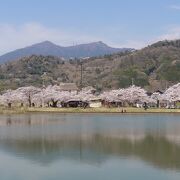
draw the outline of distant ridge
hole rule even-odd
[[[103,55],[116,53],[126,51],[130,51],[133,49],[125,48],[114,48],[110,47],[104,43],[100,41],[87,44],[83,44],[74,46],[65,47],[57,45],[49,41],[45,41],[40,43],[20,49],[7,53],[1,56],[0,57],[0,63],[4,63],[10,61],[16,60],[21,58],[24,57],[32,55],[41,55],[45,56],[50,55],[59,57],[67,59],[73,58],[77,58],[90,57],[99,56]]]

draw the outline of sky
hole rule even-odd
[[[142,48],[157,41],[167,39],[176,39],[180,38],[180,0],[0,0],[0,54],[1,54],[36,43],[48,40],[60,45],[65,46],[93,42],[98,41],[102,41],[107,44],[114,47],[128,47],[138,49]]]

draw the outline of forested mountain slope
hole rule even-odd
[[[136,85],[144,87],[150,91],[158,90],[163,90],[168,86],[177,82],[180,82],[180,46],[176,43],[164,41],[165,42],[159,42],[141,50],[130,52],[126,52],[108,56],[91,58],[83,61],[83,86],[91,85],[99,89],[110,89],[129,86],[132,82]],[[0,85],[1,89],[11,88],[15,88],[19,86],[30,85],[42,86],[43,82],[45,85],[54,84],[61,82],[74,82],[80,85],[80,60],[63,61],[62,59],[52,56],[37,56],[33,55],[33,56],[23,58],[19,60],[1,65],[0,70]]]

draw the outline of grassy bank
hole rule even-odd
[[[20,114],[28,112],[28,109],[26,108],[12,108],[0,107],[0,114]]]
[[[85,109],[79,108],[29,108],[28,107],[27,112],[50,112],[67,113],[122,113],[122,109],[127,111],[125,112],[127,113],[180,113],[180,109],[150,109],[146,110],[139,108],[89,108]]]
[[[126,111],[126,113],[180,113],[180,109],[151,109],[145,110],[141,108],[105,108],[89,108],[85,109],[79,108],[9,108],[11,109],[2,107],[0,109],[0,114],[18,114],[32,112],[39,112],[62,113],[122,113],[122,109]]]

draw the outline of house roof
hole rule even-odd
[[[82,91],[87,92],[95,92],[97,90],[91,86],[86,86],[88,87],[83,88]]]
[[[74,83],[60,83],[59,88],[59,90],[64,91],[77,91],[78,89],[77,85]]]

